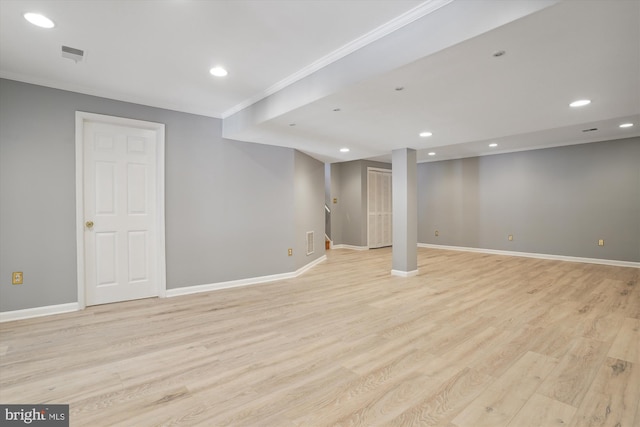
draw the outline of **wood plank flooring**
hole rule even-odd
[[[71,426],[291,426],[362,425],[475,427],[574,426],[640,426],[640,300],[639,269],[419,248],[419,276],[408,278],[391,277],[391,249],[363,251],[330,250],[325,261],[296,279],[167,299],[151,299],[91,307],[79,312],[0,324],[0,403],[70,403]]]

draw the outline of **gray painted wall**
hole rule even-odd
[[[331,210],[330,221],[331,238],[333,243],[336,244],[343,242],[342,231],[342,206],[341,189],[340,185],[341,181],[341,169],[334,164],[328,164],[328,170],[330,182],[330,186],[328,190],[328,197],[329,201],[328,205]],[[334,198],[336,199],[336,203],[334,203]]]
[[[325,164],[299,151],[295,151],[294,181],[295,191],[295,212],[294,261],[296,270],[325,255],[325,231],[324,209],[325,193]],[[314,249],[312,254],[307,255],[306,235],[308,231],[314,231]]]
[[[331,184],[332,180],[331,171],[331,163],[324,163],[325,177],[325,197],[324,202],[327,207],[331,210],[332,209],[331,192]],[[331,240],[331,219],[330,214],[325,213],[325,233]]]
[[[334,241],[334,244],[344,244],[358,246],[366,246],[366,241],[361,234],[361,226],[363,221],[361,208],[362,196],[361,165],[359,161],[354,161],[338,164],[332,166],[339,170],[340,179],[338,203],[335,204],[338,217],[332,219],[332,231],[336,233],[336,221],[339,225],[339,230],[340,240]]]
[[[219,127],[211,135],[189,138],[174,145],[168,135],[166,143],[166,219],[167,289],[202,284],[207,284],[282,273],[295,270],[286,250],[293,245],[294,202],[293,185],[294,161],[293,150],[220,139]],[[167,124],[167,135],[171,133],[171,125]]]
[[[0,79],[0,312],[74,302],[77,298],[75,217],[75,110],[163,123],[166,127],[165,157],[167,289],[277,274],[295,271],[297,263],[287,256],[287,248],[296,246],[296,212],[316,212],[315,207],[306,209],[306,199],[296,198],[293,183],[310,173],[308,186],[316,185],[317,171],[291,149],[232,141],[221,138],[221,120],[149,107]],[[11,271],[24,271],[24,284],[16,287],[10,284]],[[323,201],[324,184],[321,176],[317,190]],[[312,223],[325,221],[320,209]]]
[[[367,239],[367,182],[368,178],[367,171],[368,167],[372,167],[391,170],[391,165],[386,163],[362,160],[331,164],[332,188],[332,198],[337,197],[339,203],[333,204],[331,226],[333,243],[364,247],[368,245]]]
[[[619,140],[440,162],[418,164],[418,242],[444,245],[640,262],[640,138]],[[597,245],[598,239],[606,239],[604,248]],[[514,235],[514,241],[508,241],[508,234]],[[434,236],[435,229],[439,231],[439,237]]]

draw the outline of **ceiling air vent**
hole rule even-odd
[[[71,59],[77,63],[83,60],[84,55],[84,51],[79,49],[66,46],[63,45],[61,48],[61,53],[63,58]]]

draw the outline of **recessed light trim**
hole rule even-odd
[[[345,147],[343,149],[342,147],[339,151],[343,153],[346,153],[350,151],[350,149]]]
[[[493,148],[498,146],[498,144],[496,143],[492,143],[488,145],[490,146],[489,147]]]
[[[228,71],[222,67],[221,66],[217,66],[210,69],[210,74],[216,77],[224,77],[228,75]]]
[[[625,123],[618,126],[621,128],[627,128],[632,127],[635,125],[632,123]]]
[[[591,103],[591,100],[585,99],[580,99],[582,100],[577,100],[570,103],[569,105],[574,108],[576,107],[580,107],[588,105]]]
[[[425,137],[429,137],[433,135],[431,132],[425,131],[420,133],[419,132],[419,136],[425,138]]]
[[[39,27],[49,29],[55,27],[55,23],[47,17],[41,14],[29,12],[22,15],[26,20],[32,24]]]
[[[429,152],[428,155],[430,156],[434,156],[437,154],[434,152]]]

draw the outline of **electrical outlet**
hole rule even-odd
[[[598,245],[600,246],[604,246],[604,239],[599,239],[598,241]]]
[[[292,256],[293,254],[293,250],[294,249],[290,248],[288,250],[288,256]]]
[[[439,236],[439,232],[437,229],[435,232],[435,236],[438,237]]]
[[[508,235],[508,239],[509,241],[513,241],[513,235],[509,234],[511,235]]]
[[[18,285],[23,284],[23,272],[13,272],[12,275],[12,284],[14,285]]]

